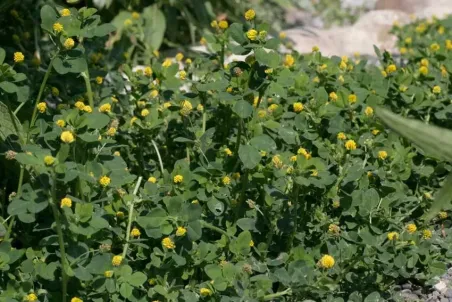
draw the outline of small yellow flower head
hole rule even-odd
[[[446,46],[447,50],[452,50],[452,40],[446,40]]]
[[[255,29],[250,29],[246,34],[249,40],[254,41],[257,39],[258,33]]]
[[[144,69],[144,75],[148,77],[149,77],[151,76],[153,72],[151,67],[150,66],[146,66]]]
[[[181,104],[180,114],[184,116],[185,116],[189,115],[193,107],[190,101],[186,100],[183,100]]]
[[[99,112],[106,113],[112,112],[111,111],[111,105],[110,103],[106,103],[102,105],[99,108]]]
[[[92,110],[91,106],[87,105],[85,106],[84,106],[82,110],[85,112],[90,113],[92,112]]]
[[[200,40],[200,44],[202,45],[206,45],[207,43],[207,41],[203,36]]]
[[[416,233],[417,227],[416,225],[412,223],[413,224],[409,224],[406,226],[406,230],[409,234],[413,234],[415,231]]]
[[[71,300],[71,302],[83,302],[83,300],[77,297],[73,297]]]
[[[443,65],[441,67],[441,73],[443,77],[447,77],[448,76],[448,72],[446,67]]]
[[[224,185],[228,185],[232,182],[231,181],[230,177],[226,176],[225,175],[222,179],[222,182]]]
[[[155,183],[157,182],[157,178],[153,176],[152,176],[148,178],[148,182]]]
[[[120,211],[116,212],[116,217],[119,219],[123,219],[124,217],[124,212]]]
[[[166,68],[172,65],[172,62],[170,58],[166,58],[162,64],[162,66]]]
[[[121,156],[120,152],[118,151],[116,151],[112,154],[115,156]]]
[[[422,234],[422,238],[426,240],[432,238],[432,231],[427,229],[423,230]]]
[[[122,262],[123,258],[121,255],[115,255],[112,259],[112,265],[118,267],[116,266],[120,266]]]
[[[213,20],[212,22],[211,20],[210,26],[213,28],[217,29],[218,28],[218,24],[217,20]]]
[[[40,113],[45,113],[47,108],[47,104],[45,102],[41,102],[37,104],[37,108]]]
[[[374,111],[373,108],[368,106],[369,107],[366,107],[364,112],[367,117],[369,117],[373,116]]]
[[[268,107],[268,111],[271,113],[273,113],[279,106],[276,104],[272,104]]]
[[[179,77],[181,80],[185,80],[187,75],[186,71],[182,70],[179,72]]]
[[[259,31],[259,37],[262,41],[263,40],[267,37],[267,31],[263,30],[264,31]]]
[[[437,31],[440,35],[443,35],[445,32],[445,27],[444,26],[440,26]]]
[[[64,17],[72,15],[71,14],[71,13],[69,9],[65,8],[66,9],[62,9],[60,12],[60,15]]]
[[[425,76],[429,73],[429,71],[428,67],[424,66],[421,66],[419,69],[419,73]]]
[[[75,138],[72,132],[68,131],[63,131],[60,136],[61,141],[63,141],[65,143],[69,143],[69,144],[75,141]]]
[[[274,155],[272,158],[272,163],[274,166],[274,167],[279,169],[283,167],[283,163],[280,157],[280,155]]]
[[[95,78],[97,84],[100,85],[103,83],[103,77],[99,76],[97,76],[96,79]]]
[[[297,102],[293,104],[293,108],[294,112],[298,113],[301,112],[304,108],[303,104],[301,102]]]
[[[134,227],[131,231],[130,235],[134,238],[136,238],[140,236],[141,236],[141,232],[140,231],[138,228]]]
[[[314,169],[312,170],[311,171],[311,176],[316,177],[318,176],[318,170]]]
[[[340,207],[340,201],[338,200],[334,200],[332,204],[332,206],[335,210],[336,209]]]
[[[204,106],[202,104],[198,104],[197,107],[197,111],[202,112],[204,111]]]
[[[340,233],[340,227],[338,225],[334,224],[330,224],[328,228],[328,232],[331,234],[335,234],[336,235]]]
[[[218,23],[219,28],[223,29],[224,30],[228,28],[229,26],[228,22],[225,20],[223,20]]]
[[[378,158],[382,160],[385,160],[386,159],[388,155],[386,151],[382,150],[378,152]]]
[[[355,150],[357,147],[357,145],[355,141],[353,140],[348,140],[345,144],[345,148],[348,150]]]
[[[356,103],[357,99],[357,96],[355,94],[351,94],[348,96],[348,100],[350,104],[352,104]]]
[[[191,202],[193,204],[199,204],[199,201],[196,199]]]
[[[61,199],[60,203],[60,207],[62,208],[66,207],[70,208],[72,205],[72,200],[70,198],[66,197],[62,199]]]
[[[140,13],[136,12],[133,12],[132,14],[132,18],[136,20],[140,18]]]
[[[228,156],[232,156],[233,154],[233,152],[228,148],[226,148],[223,150],[226,155]]]
[[[150,92],[150,97],[153,98],[157,97],[159,94],[158,90],[155,90],[155,89]]]
[[[295,60],[293,56],[289,54],[288,53],[285,57],[284,62],[284,66],[289,67],[289,68],[293,66],[295,62]]]
[[[332,100],[330,101],[336,102],[338,98],[337,94],[335,92],[331,92],[329,95],[329,98]]]
[[[292,162],[296,162],[297,160],[297,155],[294,155],[290,157],[290,161]]]
[[[24,56],[22,52],[15,52],[14,55],[14,61],[15,63],[19,63],[23,62],[25,57]]]
[[[133,22],[132,21],[131,19],[126,19],[124,22],[124,26],[127,27],[131,26]]]
[[[85,104],[81,101],[77,101],[74,106],[78,109],[80,110],[84,110],[83,109],[85,106]]]
[[[401,47],[400,50],[400,54],[402,54],[402,55],[407,53],[407,51],[408,51],[406,47]]]
[[[113,276],[114,272],[111,270],[106,271],[104,273],[104,277],[107,278],[111,278]]]
[[[26,296],[25,297],[25,301],[30,301],[30,302],[34,301],[38,301],[38,298],[36,294],[35,293],[31,293]]]
[[[176,175],[175,177],[174,175],[173,182],[176,184],[183,182],[183,176],[181,175]]]
[[[265,74],[268,74],[266,75],[271,74],[273,73],[273,68],[269,68],[264,70]]]
[[[165,248],[170,249],[174,249],[176,247],[174,242],[170,239],[172,238],[167,237],[162,240],[162,244]]]
[[[142,112],[140,113],[142,117],[146,117],[150,113],[148,109],[144,109],[140,111]]]
[[[319,267],[325,269],[330,269],[335,265],[335,261],[333,257],[329,255],[325,255],[319,260],[318,265]]]
[[[56,121],[55,124],[62,128],[66,125],[66,122],[64,120],[60,119]]]
[[[249,21],[254,19],[256,15],[255,11],[252,9],[250,9],[246,11],[245,14],[245,16],[244,14],[246,20]]]
[[[44,157],[44,162],[46,166],[52,166],[54,164],[55,160],[55,158],[49,155],[48,155]]]
[[[110,136],[114,136],[116,134],[117,130],[116,128],[112,127],[110,127],[107,131],[107,135]]]
[[[382,76],[386,78],[388,75],[386,71],[382,70],[381,73]]]
[[[64,28],[62,24],[57,22],[53,24],[53,30],[57,33],[58,33],[62,32]]]
[[[386,71],[388,74],[394,73],[397,69],[396,65],[394,64],[390,64],[392,65],[387,66]]]
[[[110,184],[111,180],[109,177],[104,175],[105,176],[103,176],[99,179],[99,183],[102,187],[106,187]]]
[[[317,46],[313,46],[312,48],[312,52],[316,52],[320,51],[319,47]]]
[[[310,159],[312,157],[310,153],[304,148],[300,147],[302,148],[300,148],[297,150],[297,154],[302,155],[307,159]]]
[[[346,136],[344,132],[339,132],[337,135],[337,139],[340,140],[345,140],[346,138]]]
[[[402,85],[399,86],[399,91],[402,92],[406,92],[408,88],[408,87],[402,84]]]
[[[448,217],[448,213],[444,211],[440,211],[442,212],[439,212],[438,217],[440,219],[446,219]]]
[[[348,67],[347,66],[346,62],[342,61],[341,62],[339,66],[340,69],[344,70]]]
[[[434,94],[440,94],[441,92],[441,87],[437,85],[435,86],[434,86],[432,90]]]
[[[75,43],[75,41],[71,38],[67,38],[64,43],[64,47],[68,50],[72,49],[74,47]]]
[[[407,37],[405,40],[406,45],[407,44],[411,44],[412,42],[412,38],[411,37]]]
[[[416,30],[416,32],[421,34],[425,32],[427,29],[427,27],[425,23],[422,23],[418,25],[415,30]]]
[[[175,57],[176,61],[180,62],[181,61],[183,60],[184,56],[183,54],[179,52],[180,53],[177,53]]]
[[[212,295],[212,291],[210,289],[206,288],[201,288],[200,291],[200,295],[203,297],[211,296]]]
[[[438,43],[434,43],[430,45],[430,50],[433,52],[439,51],[441,47],[440,46]]]
[[[389,232],[387,235],[388,240],[393,241],[397,240],[399,238],[399,234],[396,232]]]
[[[287,36],[286,32],[280,32],[279,35],[280,40],[281,39],[285,39]]]
[[[250,247],[254,247],[254,242],[252,239],[249,244]]]
[[[176,235],[177,237],[181,237],[185,235],[187,231],[187,229],[183,227],[179,226],[176,231]]]
[[[429,60],[425,58],[423,58],[422,60],[421,58],[420,65],[422,66],[429,67]]]
[[[187,65],[191,65],[192,64],[192,60],[189,58],[188,57],[185,61],[186,66]]]

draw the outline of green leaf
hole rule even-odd
[[[116,28],[113,24],[109,23],[105,23],[107,24],[103,24],[97,27],[96,28],[94,32],[94,36],[101,37],[105,36],[116,30]]]
[[[76,267],[78,268],[73,269],[74,274],[77,279],[84,281],[88,281],[92,279],[93,277],[88,271],[87,269],[81,266]]]
[[[3,64],[6,54],[5,50],[2,48],[0,48],[0,65]]]
[[[427,221],[429,221],[435,217],[441,210],[448,210],[452,208],[452,173],[447,176],[447,177],[438,193],[435,195],[434,200],[428,212],[424,214],[423,218]]]
[[[256,229],[255,223],[256,225],[256,220],[251,218],[242,218],[237,221],[237,224],[242,230],[246,231],[250,231],[250,230],[254,231],[258,231]]]
[[[144,34],[144,43],[150,46],[154,50],[159,49],[163,41],[163,39],[166,29],[166,21],[165,16],[159,8],[157,4],[146,7],[143,11],[142,16],[144,20],[144,24],[143,28]]]
[[[168,216],[165,210],[161,208],[155,208],[150,211],[150,212],[145,215],[147,216],[140,216],[137,218],[137,222],[141,227],[146,228],[154,228],[158,227],[165,221],[166,221],[167,216]]]
[[[236,113],[239,117],[244,119],[250,117],[253,111],[253,107],[247,102],[243,100],[239,100],[234,106],[233,109],[234,113]]]
[[[277,147],[275,142],[272,138],[267,135],[261,135],[259,136],[254,137],[250,140],[250,144],[258,150],[262,150],[267,152],[271,152],[276,150]]]
[[[228,29],[229,34],[236,42],[240,44],[244,44],[248,42],[246,36],[245,38],[244,32],[243,25],[238,23],[232,23]]]
[[[16,153],[15,159],[20,163],[24,165],[39,166],[44,166],[44,164],[43,159],[39,159],[36,157],[35,156],[24,153],[18,153],[17,155]]]
[[[60,74],[75,73],[80,73],[86,70],[87,68],[87,63],[84,57],[68,57],[64,58],[64,60],[60,57],[56,57],[53,63],[53,66],[56,72]]]
[[[121,296],[127,299],[128,298],[132,296],[133,288],[132,286],[127,283],[122,283],[120,288],[120,292]]]
[[[364,302],[375,302],[384,301],[383,299],[382,301],[380,294],[377,292],[373,292],[367,296],[364,300]]]
[[[0,82],[0,89],[1,89],[7,93],[16,93],[18,89],[17,85],[14,84],[14,83],[6,81],[2,81],[4,82]]]
[[[135,272],[137,273],[133,273],[130,277],[127,278],[127,282],[131,285],[135,287],[139,287],[140,286],[147,280],[147,276],[141,272]]]
[[[250,169],[252,169],[256,167],[259,163],[261,159],[261,155],[260,153],[255,147],[247,145],[241,145],[239,149],[239,156],[245,168]]]
[[[75,209],[75,214],[78,216],[80,221],[82,222],[86,222],[90,220],[93,212],[93,205],[91,204],[86,203],[82,204],[83,203],[77,203]]]
[[[5,141],[9,136],[13,135],[17,137],[23,137],[23,131],[21,123],[8,106],[1,102],[0,103],[0,140]]]
[[[280,63],[280,56],[275,52],[271,51],[267,52],[264,49],[260,48],[255,50],[255,55],[256,59],[261,65],[265,65],[272,68],[277,68]]]
[[[41,27],[45,30],[51,33],[53,32],[53,25],[56,21],[59,18],[55,9],[49,5],[44,5],[41,9],[40,13],[41,19]]]
[[[82,123],[79,126],[79,128],[86,126],[90,129],[101,129],[108,125],[110,122],[110,118],[108,115],[101,113],[92,113],[88,115],[86,115],[86,120]]]

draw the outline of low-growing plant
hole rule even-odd
[[[101,24],[95,8],[70,9],[46,5],[41,8],[41,28],[45,33],[37,39],[44,52],[38,63],[27,50],[0,51],[1,145],[4,154],[2,176],[3,193],[0,253],[0,300],[9,301],[300,301],[304,300],[349,301],[382,301],[392,299],[392,287],[406,281],[423,285],[444,271],[451,256],[448,212],[442,211],[431,221],[422,218],[431,206],[434,193],[451,169],[450,163],[426,156],[404,139],[382,126],[375,116],[375,107],[384,105],[414,117],[437,113],[436,108],[448,106],[449,76],[439,65],[431,71],[432,78],[413,72],[417,62],[399,63],[387,53],[379,54],[384,71],[357,57],[324,57],[316,46],[310,54],[279,53],[280,44],[286,42],[284,37],[268,38],[269,26],[261,23],[254,10],[245,11],[246,23],[214,23],[214,33],[204,35],[209,54],[159,59],[145,51],[136,64],[99,46],[115,28],[109,24]],[[226,65],[225,58],[229,53],[249,56]],[[447,125],[446,115],[436,114],[436,124]],[[439,54],[427,51],[425,57],[433,63]],[[446,61],[451,52],[444,50],[441,57]],[[445,23],[446,34],[452,23]]]

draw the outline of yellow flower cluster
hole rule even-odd
[[[122,262],[123,258],[121,255],[115,255],[112,259],[112,265],[115,266],[120,266]]]
[[[355,141],[353,140],[348,140],[347,142],[346,140],[345,147],[348,150],[355,150],[357,147],[357,145]]]
[[[311,153],[310,153],[304,148],[300,147],[297,151],[297,154],[302,155],[307,159],[310,159],[312,157]]]
[[[45,102],[41,102],[37,104],[37,110],[41,113],[45,113],[47,108],[47,104]]]
[[[111,180],[108,176],[105,175],[103,176],[99,179],[99,183],[102,187],[106,187],[110,184]]]
[[[162,241],[162,245],[166,248],[169,249],[174,249],[176,247],[174,242],[169,237],[165,237]]]
[[[328,255],[325,255],[319,260],[318,265],[319,267],[325,269],[331,269],[335,264],[335,260],[332,256]]]
[[[141,233],[139,229],[135,227],[131,230],[130,234],[131,236],[131,237],[135,238],[141,236]]]
[[[393,241],[397,240],[399,238],[399,234],[396,232],[389,232],[387,235],[388,240]]]
[[[99,108],[99,112],[106,113],[112,112],[111,111],[111,105],[110,103],[106,103],[102,105]]]
[[[415,224],[411,223],[412,224],[408,224],[406,227],[406,231],[410,234],[412,234],[416,232],[417,228],[417,226]]]
[[[298,113],[302,111],[303,111],[304,108],[302,103],[300,102],[296,102],[293,104],[293,108],[294,112]]]
[[[176,233],[175,233],[177,237],[181,237],[185,235],[187,231],[187,229],[183,227],[179,226],[176,231]]]
[[[173,182],[176,184],[183,182],[183,178],[184,179],[182,175],[176,175],[175,177],[174,175]]]
[[[75,138],[72,132],[68,131],[63,131],[60,136],[61,141],[63,141],[65,143],[71,143],[75,141]]]
[[[72,204],[72,200],[70,198],[66,197],[64,198],[62,198],[60,202],[60,208],[62,208],[66,207],[71,208]]]
[[[185,116],[189,115],[193,108],[193,107],[190,101],[186,100],[183,100],[181,104],[180,114],[183,116]]]

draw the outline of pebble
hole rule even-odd
[[[447,289],[447,285],[442,279],[441,281],[434,285],[435,290],[441,293],[445,292]]]
[[[445,292],[444,296],[448,298],[452,298],[452,289],[449,289]]]
[[[411,289],[412,287],[412,285],[407,283],[408,284],[403,284],[402,287],[404,289]]]
[[[449,299],[447,298],[441,298],[440,302],[449,302]]]

